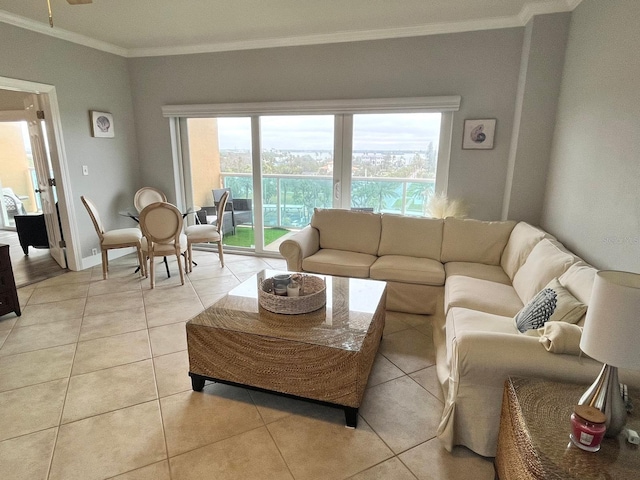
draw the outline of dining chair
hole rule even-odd
[[[204,243],[206,242],[217,243],[220,262],[222,267],[224,267],[223,246],[222,247],[223,232],[222,228],[223,224],[223,217],[229,195],[229,191],[225,191],[221,197],[217,204],[217,217],[215,225],[203,224],[188,226],[185,230],[187,241],[187,266],[188,272],[192,271],[193,262],[192,247],[193,243]]]
[[[134,205],[139,214],[147,206],[153,203],[160,202],[167,202],[167,198],[165,194],[160,190],[156,188],[152,187],[142,187],[135,193],[134,198]]]
[[[145,257],[145,276],[150,276],[150,285],[153,289],[155,285],[155,278],[154,257],[175,254],[177,260],[182,286],[185,282],[184,273],[181,261],[181,255],[187,251],[187,236],[182,232],[183,224],[183,215],[177,207],[167,202],[156,202],[147,206],[141,211],[139,220],[143,236],[141,243],[142,251]],[[146,257],[149,257],[149,268],[146,268]],[[185,270],[187,260],[185,254]]]
[[[88,212],[100,241],[102,260],[103,279],[108,279],[108,250],[115,249],[132,247],[136,248],[140,265],[142,266],[141,271],[144,276],[145,273],[141,245],[141,240],[142,234],[139,228],[124,228],[105,231],[95,204],[85,196],[81,196],[81,200]]]

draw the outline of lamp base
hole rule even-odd
[[[579,405],[588,405],[596,408],[605,414],[606,437],[616,437],[622,430],[627,420],[627,414],[620,390],[617,367],[604,364],[600,373],[594,382],[582,396],[578,402]]]

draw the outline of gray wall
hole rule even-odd
[[[80,200],[80,195],[88,195],[97,204],[106,227],[131,226],[130,220],[118,215],[118,210],[132,205],[134,193],[138,184],[138,161],[131,94],[126,60],[120,57],[8,25],[0,22],[0,76],[47,84],[55,86],[61,115],[63,138],[70,175],[70,196],[77,220],[82,257],[87,257],[99,243],[91,222]],[[115,139],[92,138],[90,132],[89,109],[108,111],[114,115]],[[90,174],[82,176],[81,165],[88,165]]]
[[[401,39],[191,55],[128,59],[132,87],[141,165],[141,179],[170,193],[174,186],[168,120],[161,116],[161,106],[174,104],[370,98],[451,95],[462,95],[461,110],[455,115],[451,158],[449,196],[465,198],[471,208],[471,217],[497,220],[501,214],[523,38],[524,28],[507,29]],[[498,118],[494,150],[461,150],[463,122],[465,118]]]
[[[542,15],[534,17],[526,26],[514,122],[514,131],[511,142],[502,218],[526,221],[535,225],[539,224],[543,206],[549,160],[555,124],[555,118],[560,88],[571,15],[570,13],[551,15]]]
[[[542,224],[575,252],[598,267],[640,272],[640,92],[639,85],[640,73],[638,24],[640,20],[640,3],[636,0],[609,0],[604,9],[602,1],[584,0],[573,13],[557,117],[557,124],[549,171]]]

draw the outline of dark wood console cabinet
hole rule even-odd
[[[9,245],[4,244],[0,244],[0,316],[11,312],[15,312],[17,316],[21,316],[21,312],[11,262]]]

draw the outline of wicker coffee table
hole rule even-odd
[[[241,284],[200,314],[188,321],[186,325],[190,372],[193,390],[201,391],[206,380],[258,389],[344,408],[347,427],[356,427],[358,412],[374,359],[381,339],[385,321],[386,283],[372,280],[326,276],[326,306],[314,312],[298,315],[285,315],[275,314],[261,308],[258,303],[258,285],[262,280],[284,272],[264,270]]]

